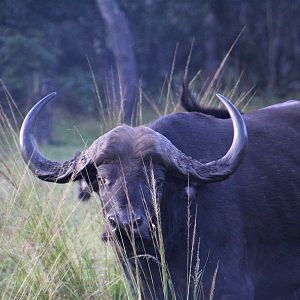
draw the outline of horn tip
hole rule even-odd
[[[224,103],[224,102],[227,103],[225,102],[230,103],[231,103],[231,101],[221,94],[217,93],[216,92],[216,97]]]
[[[224,99],[225,98],[226,100],[226,97],[219,93],[216,93],[216,95],[220,100],[220,98]]]

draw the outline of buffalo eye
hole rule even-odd
[[[106,178],[101,176],[102,177],[98,177],[98,181],[99,185],[101,188],[108,187],[110,184],[110,180]]]
[[[159,189],[163,188],[164,182],[164,180],[162,179],[156,179],[156,188]]]

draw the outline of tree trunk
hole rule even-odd
[[[206,33],[204,44],[205,57],[206,57],[204,64],[205,64],[205,70],[207,77],[209,77],[213,75],[216,71],[218,66],[218,60],[217,29],[219,26],[217,19],[213,10],[209,3],[206,6],[205,10],[204,26]]]
[[[268,52],[269,60],[268,65],[269,69],[267,90],[269,95],[274,95],[274,92],[277,92],[278,88],[278,78],[280,75],[279,67],[280,61],[280,54],[283,47],[282,46],[283,39],[282,38],[283,16],[282,18],[283,13],[280,9],[280,4],[276,11],[276,7],[272,7],[271,1],[268,1],[267,12],[268,37],[269,41],[268,46],[269,47]]]
[[[133,48],[133,40],[127,19],[123,12],[119,8],[118,3],[114,0],[96,0],[100,12],[105,23],[107,36],[106,41],[107,46],[112,52],[114,56],[117,78],[117,85],[119,85],[117,95],[117,107],[123,110],[123,121],[128,124],[134,123],[135,119],[135,111],[138,81],[136,61]],[[112,82],[110,86],[115,86]]]

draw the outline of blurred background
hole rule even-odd
[[[191,89],[197,99],[206,105],[218,105],[214,93],[223,93],[237,105],[239,109],[250,111],[270,104],[291,99],[300,99],[300,0],[130,0],[0,0],[0,287],[0,299],[40,300],[57,299],[136,299],[113,256],[112,248],[107,244],[101,242],[99,237],[104,221],[101,204],[95,194],[90,201],[77,201],[79,189],[77,185],[52,185],[35,179],[25,166],[19,151],[18,133],[24,116],[40,98],[54,91],[58,93],[54,101],[47,105],[36,127],[36,136],[46,157],[56,161],[68,159],[88,145],[103,132],[113,127],[122,120],[129,123],[143,124],[169,112],[182,110],[179,101],[185,68],[189,60],[188,79],[191,83]],[[193,282],[203,273],[196,270]]]
[[[212,78],[226,54],[239,36],[226,62],[219,84],[221,89],[232,89],[239,80],[239,89],[244,92],[251,90],[258,100],[252,105],[258,107],[279,101],[300,97],[300,0],[281,1],[203,0],[140,0],[136,1],[116,0],[65,1],[55,0],[0,0],[0,72],[1,84],[0,95],[1,107],[6,111],[11,108],[7,99],[8,92],[19,108],[20,115],[24,115],[39,98],[53,91],[57,91],[59,96],[55,106],[59,110],[58,115],[64,120],[67,116],[88,119],[99,118],[99,110],[111,109],[107,99],[113,99],[114,107],[120,106],[120,99],[124,99],[124,121],[130,123],[133,109],[141,90],[150,97],[143,104],[146,108],[161,101],[161,90],[172,72],[172,82],[168,83],[175,91],[179,91],[191,47],[192,51],[189,70],[189,80],[199,72],[198,77],[204,82]],[[46,144],[52,141],[52,131],[53,105],[45,112],[40,129],[40,142]]]

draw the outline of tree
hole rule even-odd
[[[93,91],[93,81],[86,57],[92,66],[97,83],[103,84],[113,65],[114,73],[111,80],[111,96],[115,85],[117,105],[121,107],[120,99],[124,99],[124,120],[128,123],[132,121],[138,82],[138,76],[142,78],[143,89],[155,96],[159,94],[162,85],[166,76],[170,70],[176,45],[179,44],[173,79],[180,81],[193,39],[194,44],[189,71],[192,75],[201,69],[204,81],[212,74],[242,29],[245,29],[229,58],[222,82],[230,85],[237,80],[242,71],[244,75],[245,90],[250,86],[255,86],[257,95],[261,95],[268,91],[268,98],[276,95],[298,97],[300,88],[300,1],[269,1],[215,0],[185,0],[141,0],[137,1],[119,0],[74,1],[46,0],[0,0],[0,77],[7,86],[23,113],[40,97],[54,90],[58,90],[61,101],[59,107],[73,113],[82,112],[90,115],[96,112],[96,103]]]
[[[116,72],[117,76],[113,76],[116,78],[115,83],[117,82],[119,87],[119,92],[117,92],[117,107],[123,109],[124,113],[123,117],[125,123],[132,124],[135,119],[134,111],[135,111],[138,82],[137,68],[133,46],[133,39],[129,25],[125,15],[120,9],[116,1],[112,0],[97,0],[97,2],[100,12],[105,23],[107,36],[106,43],[107,47],[111,50],[114,56]],[[113,99],[114,98],[111,94],[109,98]]]

